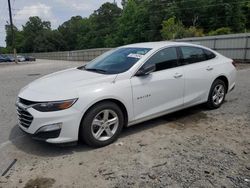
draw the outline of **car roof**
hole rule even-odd
[[[162,41],[158,42],[149,42],[139,43],[131,44],[123,46],[121,47],[129,47],[133,48],[131,47],[140,48],[146,48],[159,49],[164,47],[180,45],[189,46],[193,46],[205,48],[205,47],[198,45],[189,43],[181,42],[165,41]]]

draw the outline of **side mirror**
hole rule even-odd
[[[156,68],[155,64],[148,64],[150,65],[142,66],[135,75],[136,76],[143,76],[148,75],[156,70]]]

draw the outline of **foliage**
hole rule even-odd
[[[9,53],[8,49],[4,47],[0,47],[0,54],[4,54]]]
[[[74,16],[69,20],[65,22],[61,25],[58,28],[58,30],[62,36],[63,41],[66,43],[65,50],[72,50],[76,49],[77,39],[78,35],[84,28],[84,24],[82,24],[84,21],[81,16]]]
[[[146,27],[146,23],[145,25],[146,19],[146,15],[147,13],[145,7],[141,6],[141,4],[137,3],[138,2],[132,0],[128,0],[126,5],[124,8],[123,13],[119,19],[118,31],[117,34],[118,37],[116,39],[118,44],[126,44],[138,42],[146,41],[145,33]]]
[[[203,29],[200,29],[193,26],[192,26],[187,29],[186,30],[185,37],[200,37],[204,36],[204,34]]]
[[[163,21],[163,27],[161,31],[162,37],[164,39],[171,40],[169,39],[183,38],[185,35],[185,29],[183,24],[178,20],[177,21],[175,17],[172,17],[165,21]]]
[[[14,26],[15,41],[18,52],[43,52],[69,50],[74,50],[91,48],[112,47],[136,42],[168,40],[186,37],[195,37],[207,35],[218,35],[223,34],[245,32],[250,30],[250,2],[245,0],[158,0],[122,0],[122,9],[118,7],[116,3],[104,3],[100,8],[95,11],[87,18],[83,18],[80,16],[74,16],[67,21],[63,23],[56,29],[51,29],[51,25],[49,21],[44,21],[37,17],[30,17],[26,24],[20,30]],[[12,38],[10,26],[6,24],[6,49],[1,48],[1,52],[12,52]]]
[[[21,42],[21,52],[39,52],[43,51],[45,52],[50,51],[51,48],[52,50],[51,46],[43,47],[47,42],[42,40],[43,39],[47,36],[45,35],[48,34],[51,30],[51,26],[50,22],[46,21],[42,21],[39,17],[35,16],[37,17],[30,17],[28,22],[23,26],[23,39]],[[42,43],[45,42],[45,44]],[[40,49],[42,50],[37,50]]]
[[[219,28],[215,30],[209,32],[208,35],[212,36],[217,35],[229,34],[232,33],[231,28],[227,27],[221,27],[223,28]]]
[[[190,28],[185,28],[181,21],[175,19],[177,18],[173,17],[165,21],[163,21],[162,30],[161,29],[162,38],[168,40],[179,38],[190,37],[199,37],[204,36],[203,31],[202,29],[199,29],[193,26],[189,27]]]

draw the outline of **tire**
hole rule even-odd
[[[214,81],[211,87],[207,103],[206,104],[209,109],[216,109],[220,107],[223,103],[225,99],[226,95],[226,86],[224,82],[225,81],[223,81],[219,79],[218,79]],[[221,88],[219,92],[218,91],[219,88]],[[217,90],[217,95],[216,93]]]
[[[103,147],[112,143],[118,138],[124,124],[124,116],[119,106],[112,102],[106,101],[97,104],[90,108],[86,114],[83,120],[82,119],[79,135],[80,139],[84,141],[87,145],[94,147]]]

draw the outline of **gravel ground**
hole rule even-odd
[[[220,109],[209,111],[201,105],[168,115],[127,128],[125,128],[120,138],[115,143],[103,148],[93,149],[81,144],[75,146],[61,147],[35,141],[25,135],[17,128],[14,102],[19,89],[31,81],[43,75],[62,69],[79,65],[79,62],[66,62],[39,60],[35,63],[19,65],[0,65],[0,168],[1,174],[15,158],[17,161],[7,174],[0,177],[0,187],[75,187],[185,187],[250,187],[250,76],[250,65],[239,65],[237,86],[233,92],[227,95],[225,103]]]

